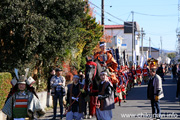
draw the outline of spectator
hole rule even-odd
[[[85,75],[84,75],[82,70],[79,70],[78,74],[79,78],[79,82],[84,85],[85,83]]]
[[[60,68],[56,68],[56,75],[51,78],[51,86],[53,91],[54,89],[54,93],[55,93],[53,97],[53,114],[54,114],[52,119],[54,119],[52,120],[56,119],[57,105],[57,100],[59,100],[60,110],[60,116],[62,120],[63,116],[63,97],[65,94],[65,84],[66,80],[65,79],[62,75],[62,70]]]
[[[165,81],[164,76],[164,72],[165,72],[163,68],[162,63],[158,69],[157,68],[156,74],[157,74],[161,77],[163,81]]]
[[[162,81],[160,76],[156,74],[156,69],[155,67],[151,67],[150,69],[150,73],[151,77],[149,81],[147,92],[147,97],[150,101],[151,100],[152,113],[153,117],[157,117],[155,118],[160,119],[161,112],[160,109],[160,99],[164,97],[162,86]]]
[[[176,97],[178,98],[179,104],[180,102],[180,77],[178,77],[177,88],[176,93]]]
[[[173,81],[175,81],[176,83],[177,79],[177,65],[175,65],[177,64],[173,65],[172,69]]]
[[[47,107],[49,107],[50,95],[50,91],[51,87],[50,83],[51,79],[55,74],[55,70],[53,69],[51,69],[50,72],[50,76],[48,77],[47,86]]]

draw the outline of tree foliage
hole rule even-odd
[[[36,78],[41,78],[41,83],[44,76],[45,77],[49,67],[54,66],[63,67],[63,64],[68,64],[74,71],[74,68],[79,69],[84,67],[85,63],[85,56],[91,54],[93,49],[98,43],[102,35],[102,26],[95,22],[95,18],[91,15],[88,3],[83,0],[2,0],[0,3],[0,54],[0,71],[8,71],[12,73],[13,68],[19,68],[21,72],[24,68],[29,67],[31,71],[32,75],[36,76]]]
[[[89,55],[93,54],[93,51],[96,46],[100,40],[100,39],[102,36],[103,35],[102,32],[103,27],[99,24],[96,21],[95,17],[93,17],[91,9],[90,10],[89,6],[86,6],[87,9],[86,10],[87,13],[85,17],[81,19],[82,27],[80,28],[78,28],[78,33],[79,35],[78,40],[76,44],[78,49],[77,50],[75,55],[75,59],[77,56],[76,62],[78,62],[78,68],[84,69],[86,61],[85,62],[85,58],[88,54]]]
[[[7,71],[15,67],[23,67],[19,65],[23,65],[30,62],[35,64],[36,59],[44,60],[48,63],[52,63],[56,55],[60,57],[58,58],[64,59],[68,55],[69,49],[70,49],[76,46],[74,44],[77,39],[78,34],[76,28],[81,26],[80,18],[85,16],[84,9],[86,2],[79,0],[11,0],[13,1],[8,0],[4,0],[0,2],[0,38],[1,42],[0,46],[1,48],[0,52],[1,56],[0,57],[0,61],[1,71]]]
[[[176,53],[168,53],[167,56],[172,59],[176,57]]]

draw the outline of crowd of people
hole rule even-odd
[[[59,99],[60,109],[60,113],[61,119],[63,116],[63,97],[66,95],[64,94],[67,93],[66,98],[66,106],[70,106],[70,112],[67,112],[67,116],[69,116],[65,119],[70,120],[73,118],[79,119],[80,118],[90,118],[94,116],[93,114],[89,114],[89,116],[87,113],[90,109],[88,105],[89,100],[85,91],[83,93],[83,87],[85,84],[85,75],[84,75],[82,70],[80,70],[78,75],[74,75],[72,83],[66,86],[64,86],[66,81],[62,74],[63,71],[61,69],[57,68],[57,69],[51,71],[51,78],[49,83],[51,87],[51,94],[53,97],[53,105],[54,117],[51,119],[56,119],[57,100],[58,101]],[[108,72],[104,71],[101,74],[101,80],[104,81],[108,82],[109,86],[110,86],[107,91],[107,94],[102,97],[102,93],[100,91],[102,91],[103,90],[99,90],[99,93],[98,99],[100,100],[104,99],[113,94],[113,103],[118,103],[120,107],[121,106],[121,102],[127,102],[126,100],[126,96],[128,93],[128,91],[132,89],[136,85],[141,86],[142,80],[146,84],[148,83],[149,77],[149,69],[148,69],[146,64],[144,64],[144,66],[141,70],[140,66],[134,67],[133,65],[130,69],[126,64],[125,66],[121,66],[121,69],[119,70],[114,71],[109,74]],[[105,89],[100,83],[99,89],[104,89]],[[66,91],[64,91],[67,86],[67,92],[64,92]],[[79,97],[80,90],[82,94]],[[71,104],[73,100],[74,101],[73,104]],[[84,104],[83,106],[82,104],[82,100]],[[81,106],[83,108],[78,108]],[[53,77],[52,75],[53,73],[54,75]],[[49,89],[48,92],[50,91]],[[88,98],[86,99],[83,98]],[[104,116],[107,114],[103,115]]]
[[[128,92],[133,89],[135,85],[140,86],[144,81],[144,84],[148,84],[148,89],[147,94],[149,99],[151,100],[152,114],[160,114],[159,99],[163,98],[162,81],[164,78],[164,69],[163,65],[158,68],[153,64],[148,65],[148,67],[145,63],[142,69],[139,65],[130,67],[126,65],[121,65],[119,70],[118,65],[109,51],[106,51],[106,47],[104,43],[100,44],[101,51],[96,53],[94,56],[94,59],[98,59],[102,68],[103,68],[100,74],[100,82],[98,88],[96,97],[91,97],[93,90],[86,86],[86,81],[84,73],[81,69],[78,73],[78,75],[74,75],[72,82],[66,85],[66,80],[63,76],[63,70],[59,68],[52,69],[50,72],[50,75],[48,79],[48,100],[52,94],[53,99],[53,120],[55,120],[57,116],[57,104],[59,101],[60,111],[60,116],[61,120],[66,114],[66,120],[71,120],[73,119],[78,120],[90,118],[95,117],[99,120],[111,120],[113,116],[112,113],[112,109],[114,109],[116,102],[120,107],[123,102],[128,102],[126,99]],[[32,115],[35,111],[36,107],[40,107],[39,112],[39,116],[45,114],[39,102],[38,97],[30,88],[34,88],[32,86],[27,84],[28,81],[33,79],[27,79],[27,76],[19,79],[14,83],[18,86],[16,90],[11,93],[3,109],[3,112],[8,115],[10,119],[14,118],[16,119],[28,117],[33,119]],[[15,111],[19,110],[27,110],[28,113],[19,114]],[[26,97],[30,94],[34,98],[27,101]],[[6,110],[11,104],[11,114]],[[24,101],[22,106],[18,106],[19,101]],[[20,99],[14,98],[14,94],[16,96],[20,96]],[[34,105],[32,109],[28,102]],[[9,102],[13,97],[13,103]],[[25,86],[22,89],[23,84]],[[36,103],[30,101],[36,101]],[[29,83],[34,83],[33,81]],[[49,104],[46,105],[49,106]]]
[[[94,111],[91,104],[89,95],[90,89],[87,93],[86,89],[84,92],[85,81],[85,77],[83,73],[83,71],[79,71],[79,74],[74,76],[73,79],[73,83],[68,85],[67,84],[66,107],[68,108],[66,113],[66,119],[68,120],[75,119],[80,120],[78,119],[85,118],[85,119],[94,117],[95,116],[100,119],[108,120],[112,119],[112,113],[111,109],[115,108],[114,107],[114,104],[118,103],[120,107],[121,106],[121,102],[127,102],[126,99],[129,90],[131,90],[136,85],[141,86],[143,80],[145,84],[148,84],[148,81],[150,76],[150,72],[148,67],[145,63],[142,69],[138,64],[137,67],[133,66],[129,68],[127,65],[122,65],[118,71],[117,67],[118,66],[111,53],[107,51],[106,50],[104,43],[100,45],[101,51],[97,53],[94,55],[94,59],[99,59],[99,60],[101,64],[102,68],[106,68],[101,72],[100,76],[101,82],[99,86],[98,94],[97,98],[98,102],[97,102],[95,110],[97,112],[93,113],[92,111]],[[49,83],[51,84],[53,99],[54,103],[53,101],[54,106],[53,109],[54,113],[54,117],[51,119],[55,119],[56,117],[57,99],[59,99],[60,107],[60,114],[61,118],[63,117],[63,113],[62,102],[64,95],[61,95],[64,88],[66,87],[64,83],[66,80],[62,77],[62,74],[58,75],[59,71],[62,72],[62,70],[58,68],[56,70],[55,68],[56,74],[56,75],[51,78]],[[113,105],[109,107],[106,107],[110,105]],[[57,97],[60,96],[61,98]],[[54,93],[55,90],[55,95]],[[88,113],[89,110],[89,115]]]

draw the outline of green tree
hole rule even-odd
[[[167,56],[172,59],[176,57],[176,53],[168,53]]]
[[[6,0],[2,0],[4,1],[0,1],[0,33],[1,44],[0,45],[1,50],[0,51],[1,56],[0,57],[0,67],[1,65],[0,71],[10,71],[15,67],[21,67],[29,63],[34,63],[35,58],[34,57],[35,53],[39,55],[38,50],[41,49],[41,45],[45,43],[46,43],[46,37],[48,37],[52,32],[55,25],[54,21],[50,20],[51,19],[38,12],[39,6],[39,4],[43,4],[38,1],[34,0],[11,0],[13,1]],[[44,9],[46,8],[41,8]]]
[[[28,67],[30,63],[33,67],[37,61],[42,61],[47,64],[51,64],[56,56],[59,56],[59,58],[64,59],[70,54],[69,51],[75,46],[74,44],[77,39],[78,34],[76,28],[80,27],[81,23],[80,18],[85,15],[84,11],[84,7],[87,3],[82,0],[11,0],[13,1],[7,0],[0,1],[0,38],[1,42],[0,47],[1,48],[0,53],[1,54],[0,59],[0,67],[1,65],[0,71],[8,71],[15,67]]]
[[[94,49],[100,40],[100,39],[102,36],[103,35],[102,32],[103,27],[98,23],[96,21],[95,17],[94,17],[90,14],[90,10],[88,6],[86,13],[87,12],[86,16],[82,19],[81,20],[83,26],[82,27],[78,29],[79,36],[78,38],[78,42],[76,44],[78,49],[75,51],[77,51],[75,55],[76,55],[75,58],[77,55],[76,63],[77,61],[78,68],[84,69],[86,61],[85,57],[88,55],[92,55],[94,53],[92,53]]]

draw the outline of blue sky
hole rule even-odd
[[[161,47],[160,40],[161,35],[162,37],[162,45],[163,49],[168,50],[176,50],[177,42],[176,30],[180,25],[180,23],[178,23],[178,14],[180,14],[180,11],[178,11],[178,0],[104,0],[105,16],[105,25],[112,25],[123,24],[125,20],[126,21],[132,21],[132,16],[131,11],[134,11],[134,21],[135,21],[139,24],[140,28],[143,28],[145,32],[144,42],[144,46],[149,46],[149,36],[151,39],[151,46],[157,48]],[[94,12],[96,19],[96,21],[101,21],[101,0],[88,0],[92,3],[89,4],[94,8]],[[110,16],[112,15],[117,17],[117,18]]]

